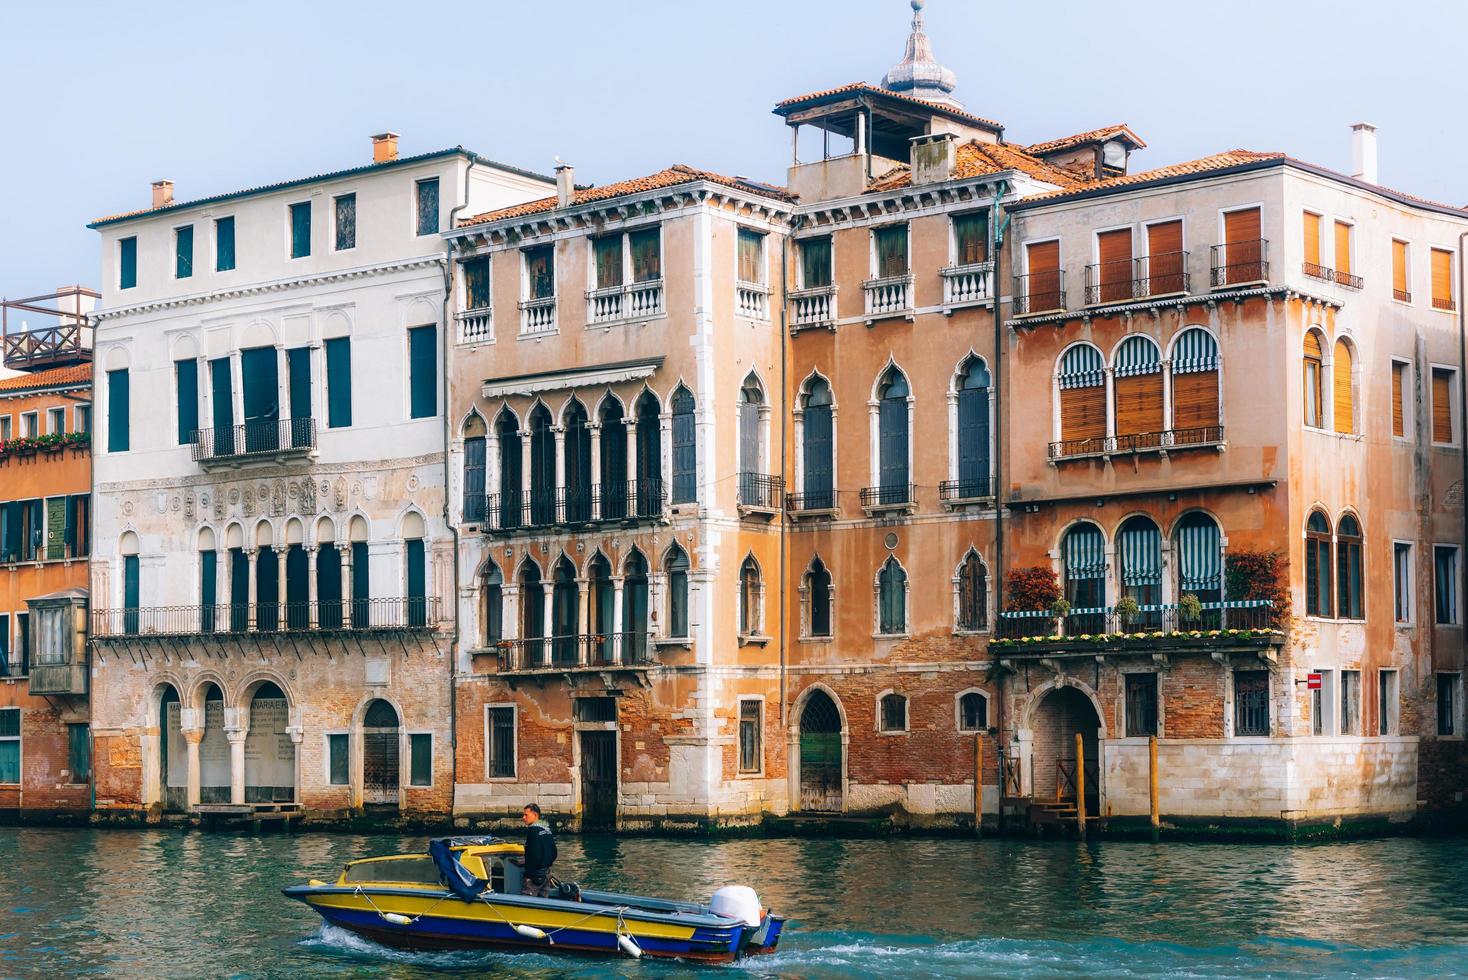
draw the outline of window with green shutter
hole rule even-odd
[[[108,391],[108,452],[125,452],[129,450],[130,442],[130,405],[129,372],[126,368],[107,371]]]
[[[352,425],[352,389],[350,338],[333,338],[325,340],[327,398],[327,425],[331,428],[346,427]]]
[[[406,585],[409,626],[420,627],[427,625],[426,594],[426,566],[424,541],[420,539],[410,539],[405,542],[406,578]]]
[[[344,733],[327,734],[328,764],[328,780],[330,785],[349,785],[349,748],[348,735]]]
[[[137,237],[128,237],[119,240],[119,276],[118,283],[120,289],[134,288],[137,283]]]
[[[437,387],[436,328],[433,324],[409,329],[410,418],[433,417],[437,412]]]
[[[290,205],[289,211],[291,242],[291,258],[297,258],[309,256],[311,252],[311,202],[301,202]]]
[[[227,216],[215,220],[215,249],[216,271],[230,271],[235,269],[235,220],[233,216]]]
[[[68,737],[68,755],[69,783],[78,784],[89,782],[91,777],[91,737],[88,723],[73,723],[67,725]]]
[[[0,784],[18,784],[20,780],[20,708],[0,708]]]
[[[287,349],[288,384],[291,446],[302,447],[311,445],[313,411],[311,385],[311,349],[306,347]]]
[[[193,264],[193,225],[175,228],[175,276],[179,279],[185,279],[192,276]]]
[[[410,734],[410,785],[423,787],[432,785],[432,735],[427,733]]]
[[[198,428],[198,407],[199,403],[198,380],[198,362],[192,359],[175,361],[177,417],[177,441],[179,445],[192,444],[195,438],[195,432]]]

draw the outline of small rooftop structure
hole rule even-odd
[[[54,293],[13,300],[0,299],[0,360],[7,369],[27,372],[91,363],[93,348],[93,333],[90,315],[100,297],[98,292],[79,285],[59,287]],[[21,317],[25,313],[43,318],[45,324],[31,327]]]

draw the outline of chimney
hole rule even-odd
[[[165,179],[152,182],[152,205],[154,209],[166,207],[172,204],[174,200],[174,185],[172,180]]]
[[[555,168],[557,195],[557,202],[559,207],[568,207],[573,203],[575,190],[574,175],[574,166],[560,161]]]
[[[910,141],[911,185],[916,186],[944,182],[951,178],[956,160],[957,139],[955,134],[943,132],[913,137]]]
[[[371,136],[373,147],[373,162],[377,164],[389,162],[398,159],[398,142],[399,134],[388,131]]]
[[[1378,183],[1378,169],[1376,127],[1370,123],[1360,122],[1352,125],[1352,171],[1351,176],[1372,184]]]

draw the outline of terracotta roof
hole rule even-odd
[[[573,206],[605,200],[621,196],[701,181],[707,181],[787,201],[793,201],[794,197],[785,188],[756,181],[699,170],[682,164],[677,164],[650,175],[599,186],[579,188],[573,193]],[[558,197],[552,196],[474,216],[460,222],[459,227],[468,226],[548,212],[557,207]]]
[[[1124,123],[1114,125],[1035,144],[1026,147],[1027,152],[1034,155],[1056,152],[1087,143],[1102,141],[1116,135],[1125,135],[1136,147],[1141,148],[1146,146],[1144,141]]]
[[[951,180],[986,176],[1012,170],[1022,171],[1035,179],[1067,189],[1088,185],[1072,173],[1053,166],[1030,155],[1023,150],[1010,144],[984,142],[972,140],[958,146],[955,151],[955,163]],[[910,185],[911,177],[910,168],[906,165],[900,165],[871,181],[868,191],[885,191],[899,189]]]
[[[43,371],[24,373],[11,377],[0,379],[0,394],[15,395],[26,393],[31,391],[74,386],[83,384],[90,385],[92,380],[92,364],[81,364],[72,366],[48,369]]]
[[[1260,152],[1237,149],[1206,157],[1131,174],[1084,183],[1080,183],[1070,188],[1048,192],[1027,198],[1023,203],[1041,200],[1049,200],[1097,190],[1144,184],[1163,179],[1194,175],[1204,175],[1212,172],[1266,160],[1286,160],[1285,154],[1274,152]]]
[[[774,112],[781,115],[789,114],[781,111],[803,104],[828,99],[833,96],[855,93],[868,94],[912,104],[971,122],[999,132],[1004,128],[1000,123],[980,117],[949,105],[909,96],[863,82],[857,82],[784,100],[777,103]]]

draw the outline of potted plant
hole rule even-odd
[[[1128,631],[1140,614],[1140,608],[1135,598],[1131,596],[1123,596],[1116,604],[1114,608],[1123,632]]]
[[[1057,597],[1051,603],[1048,611],[1055,625],[1056,631],[1058,633],[1063,622],[1070,612],[1071,608],[1071,604],[1063,597]]]
[[[1178,612],[1180,624],[1193,624],[1198,622],[1202,616],[1203,609],[1201,600],[1195,593],[1187,592],[1180,597],[1178,605]]]

